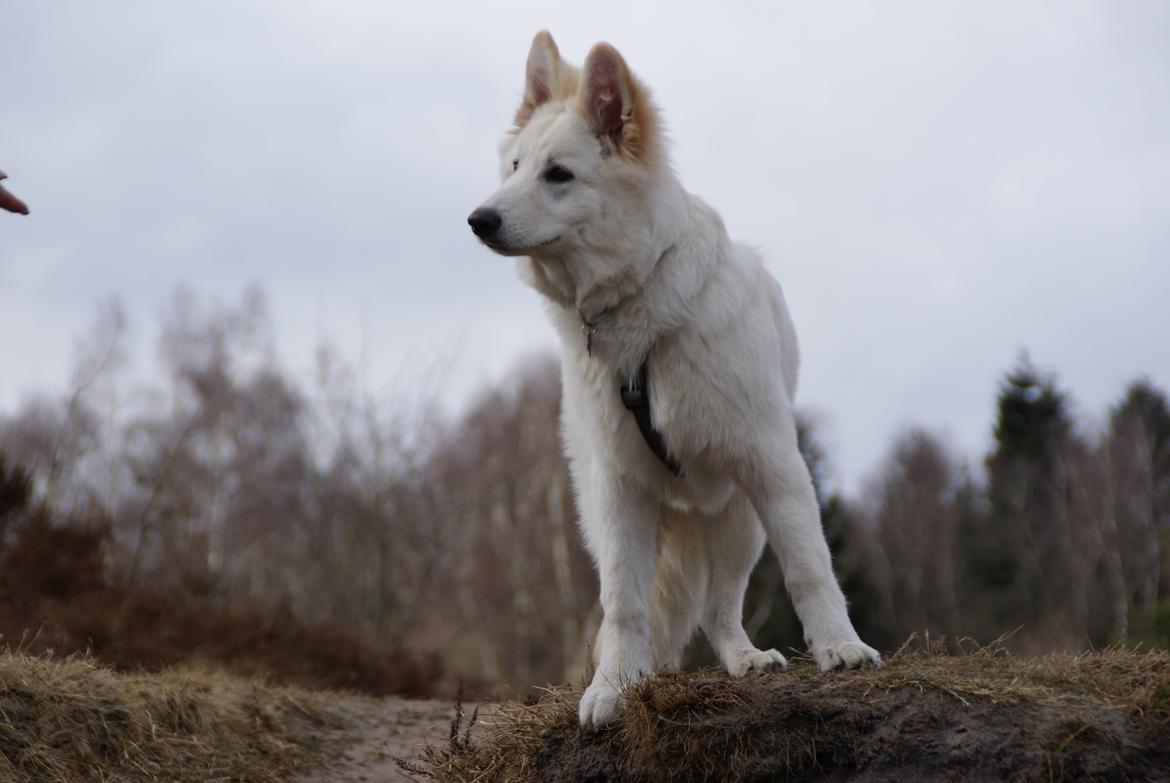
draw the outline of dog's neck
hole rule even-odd
[[[658,269],[663,259],[678,242],[678,236],[649,226],[635,241],[627,241],[620,251],[611,248],[579,249],[568,253],[541,255],[523,259],[525,279],[541,293],[558,305],[577,311],[584,322],[591,322],[642,290]],[[671,225],[670,221],[663,221],[663,225]]]
[[[576,349],[584,349],[589,357],[610,366],[626,379],[631,378],[658,340],[680,326],[707,282],[727,236],[718,217],[698,199],[684,192],[675,180],[678,198],[665,199],[633,252],[628,251],[618,260],[612,252],[577,252],[570,257],[558,256],[521,259],[521,275],[561,311],[559,321],[575,325],[577,335],[563,329],[563,339],[576,341]],[[705,230],[702,236],[719,236],[718,245],[700,249],[689,235],[696,222],[713,222],[715,231]],[[685,253],[690,256],[680,263],[678,257]]]

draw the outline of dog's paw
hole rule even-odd
[[[734,660],[727,667],[729,673],[735,677],[743,676],[750,671],[765,671],[775,669],[787,671],[788,663],[784,656],[774,649],[763,651],[752,649],[738,654]]]
[[[600,727],[611,723],[617,716],[621,707],[621,691],[612,684],[608,679],[595,677],[593,681],[583,694],[579,706],[579,718],[582,728]]]
[[[852,640],[832,643],[816,646],[811,651],[821,672],[839,669],[852,669],[868,663],[878,667],[881,663],[881,657],[878,652],[859,640]]]

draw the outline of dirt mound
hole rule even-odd
[[[362,634],[337,625],[301,623],[287,613],[283,616],[246,607],[227,606],[177,587],[153,590],[113,583],[104,572],[106,532],[101,524],[54,524],[42,510],[28,513],[0,542],[0,644],[30,653],[88,654],[122,671],[142,669],[154,671],[180,663],[209,663],[245,675],[261,675],[279,682],[317,688],[343,688],[373,695],[399,694],[420,696],[429,694],[440,673],[439,662],[380,647]]]
[[[1170,653],[1113,650],[1098,654],[1013,658],[995,649],[951,657],[937,650],[900,654],[878,670],[821,674],[809,662],[798,662],[789,673],[760,675],[737,680],[712,672],[659,676],[632,688],[620,722],[610,729],[582,733],[575,714],[580,689],[556,688],[537,704],[504,706],[483,740],[429,751],[429,768],[438,780],[628,781],[923,780],[1170,780]]]

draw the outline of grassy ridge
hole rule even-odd
[[[585,733],[577,727],[576,706],[580,688],[553,688],[535,705],[505,705],[480,741],[452,743],[429,751],[429,770],[441,781],[540,780],[544,781],[807,780],[1041,780],[1170,780],[1170,653],[1112,650],[1091,654],[1015,658],[994,647],[954,657],[937,649],[899,653],[880,669],[820,675],[810,663],[798,661],[790,672],[733,679],[716,672],[657,676],[630,689],[624,714],[613,728]]]
[[[21,654],[0,653],[0,780],[16,783],[74,783],[94,781],[209,783],[217,781],[264,783],[287,780],[290,774],[331,753],[324,739],[338,723],[325,694],[268,685],[208,670],[172,669],[156,674],[121,674],[79,657],[60,660]]]

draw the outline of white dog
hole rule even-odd
[[[753,250],[731,241],[717,212],[685,190],[673,174],[655,105],[615,48],[603,43],[592,48],[581,71],[563,62],[549,33],[536,35],[527,62],[525,95],[501,149],[502,187],[468,217],[475,234],[494,251],[516,258],[520,275],[543,295],[563,345],[563,432],[586,542],[599,570],[604,617],[596,645],[597,670],[579,705],[582,725],[608,723],[620,707],[621,689],[658,667],[674,665],[698,625],[731,675],[788,664],[779,651],[758,651],[742,628],[742,604],[749,576],[767,538],[778,557],[809,648],[822,670],[880,662],[878,653],[858,639],[832,568],[811,479],[798,447],[793,409],[798,363],[796,336],[778,284]]]

